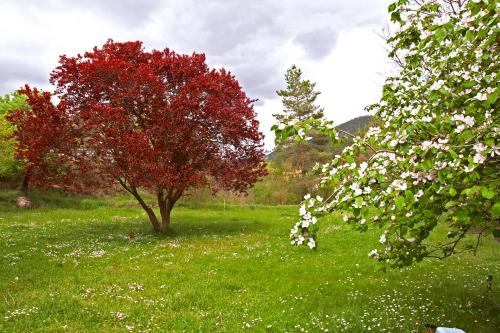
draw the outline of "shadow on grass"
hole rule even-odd
[[[138,245],[142,243],[147,244],[169,242],[179,240],[186,241],[215,236],[220,238],[244,235],[268,233],[270,225],[261,221],[249,218],[229,219],[224,220],[216,217],[212,217],[205,220],[195,219],[174,219],[173,224],[167,232],[160,232],[153,230],[152,226],[147,218],[127,218],[117,221],[110,220],[109,217],[104,219],[89,219],[80,223],[69,222],[67,226],[59,223],[56,228],[33,236],[37,241],[48,244],[57,241],[84,241],[90,243],[97,241],[106,241],[107,237],[111,236],[113,246],[127,246],[132,243]],[[119,234],[123,237],[115,237]]]
[[[53,190],[40,192],[33,191],[29,193],[29,198],[32,203],[32,208],[23,210],[35,210],[44,209],[65,208],[79,210],[89,210],[104,206],[106,205],[105,200],[97,197],[78,195],[72,196],[63,194],[60,192]],[[20,191],[11,190],[0,192],[0,211],[9,212],[21,210],[15,206],[15,202],[17,197],[21,195]]]

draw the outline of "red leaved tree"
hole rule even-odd
[[[148,215],[155,230],[168,230],[170,223],[170,213],[176,202],[188,188],[209,185],[215,190],[222,189],[244,192],[265,173],[262,139],[252,101],[245,95],[234,76],[223,69],[215,70],[207,67],[204,54],[180,55],[168,49],[145,52],[141,42],[116,43],[110,40],[102,48],[74,57],[60,56],[60,64],[51,75],[51,81],[56,87],[55,93],[60,99],[59,109],[63,110],[71,130],[74,147],[72,157],[83,161],[106,177],[113,179],[134,196]],[[139,193],[138,188],[143,188],[155,193],[161,216],[161,222]]]
[[[22,188],[23,195],[27,195],[29,183],[38,189],[56,188],[73,193],[87,193],[98,187],[102,187],[110,182],[105,175],[99,173],[93,161],[85,158],[85,154],[75,139],[79,137],[72,124],[63,104],[55,105],[51,102],[52,97],[51,93],[26,86],[16,92],[26,96],[27,107],[18,109],[9,114],[6,118],[16,126],[12,136],[16,139],[15,153],[17,159],[24,161],[24,178]]]
[[[58,151],[63,147],[61,146],[69,141],[63,138],[64,120],[64,114],[53,105],[51,101],[51,94],[26,85],[24,88],[19,90],[17,93],[27,95],[27,103],[29,107],[16,110],[7,116],[8,120],[16,126],[13,135],[16,139],[16,158],[25,161],[24,168],[25,172],[22,189],[22,191],[26,196],[28,189],[28,184],[32,183],[38,187],[44,187],[50,184],[56,174],[55,170],[60,164]]]

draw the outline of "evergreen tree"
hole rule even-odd
[[[309,80],[302,80],[302,70],[295,65],[288,69],[285,75],[285,80],[287,84],[286,89],[280,90],[277,91],[278,96],[282,97],[282,101],[284,108],[282,114],[272,114],[279,122],[302,121],[311,118],[319,119],[319,118],[323,117],[323,109],[317,106],[315,102],[320,92],[314,90],[316,83],[313,83]]]
[[[316,83],[303,79],[301,69],[294,65],[287,70],[285,76],[285,80],[287,85],[286,89],[276,91],[278,96],[282,97],[283,109],[282,113],[272,115],[281,123],[293,123],[303,121],[310,118],[319,119],[323,117],[324,113],[323,109],[316,105],[316,100],[320,92],[315,90]],[[311,168],[317,161],[328,160],[330,157],[331,147],[328,140],[314,130],[310,130],[306,133],[309,139],[306,142],[296,143],[291,140],[277,143],[275,154],[275,165],[284,170],[300,170],[304,173]]]

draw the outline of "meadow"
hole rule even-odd
[[[467,332],[497,332],[500,325],[500,265],[497,242],[484,238],[477,254],[464,253],[445,260],[428,260],[412,267],[385,273],[377,270],[377,263],[366,254],[377,245],[379,229],[359,234],[335,219],[324,221],[319,237],[319,246],[315,251],[291,246],[287,235],[297,216],[297,206],[264,206],[204,205],[183,201],[173,210],[173,230],[167,235],[154,233],[143,211],[128,197],[99,198],[67,197],[54,193],[33,193],[34,208],[22,210],[13,207],[14,192],[3,191],[0,196],[0,332],[325,332],[424,332],[424,323],[462,328]],[[487,275],[494,276],[490,287],[487,280]],[[472,243],[476,240],[471,236],[466,242]]]

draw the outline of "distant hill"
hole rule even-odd
[[[340,129],[348,132],[352,134],[356,134],[358,131],[363,129],[368,125],[372,118],[371,114],[370,115],[362,116],[350,120],[337,126]]]
[[[336,127],[352,134],[357,134],[357,132],[361,130],[366,128],[373,116],[368,115],[364,116],[357,117],[339,125]],[[274,151],[270,151],[266,156],[265,159],[268,161],[273,159]]]

